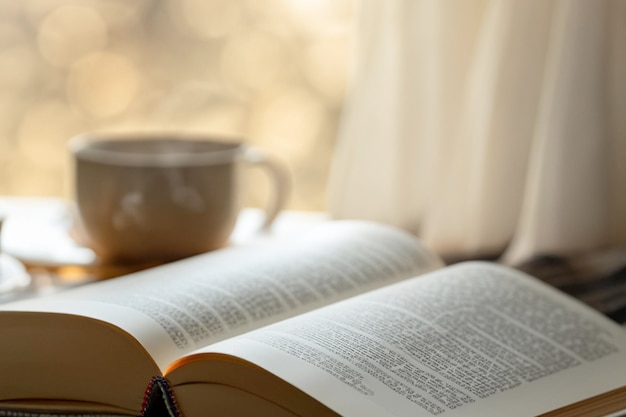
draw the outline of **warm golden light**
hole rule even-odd
[[[91,55],[76,63],[71,70],[68,80],[68,94],[75,104],[95,116],[105,117],[114,115],[124,110],[129,106],[135,95],[138,87],[138,74],[132,64],[122,56],[110,53],[99,53]]]
[[[328,166],[344,94],[351,35],[352,0],[165,0],[158,2],[150,0],[22,0],[0,2],[0,195],[53,195],[71,198],[72,191],[67,179],[70,167],[66,144],[70,137],[85,131],[159,130],[200,132],[241,138],[265,149],[291,166],[294,189],[289,208],[323,209]],[[252,206],[263,206],[265,194],[258,193],[245,203]],[[261,189],[255,182],[250,188]]]
[[[337,31],[343,31],[345,28],[345,23],[351,12],[351,2],[328,0],[282,0],[281,2],[287,13],[287,18],[301,31],[305,31],[309,33],[313,36],[317,36]]]
[[[36,56],[26,48],[19,46],[13,46],[3,50],[0,54],[0,88],[5,91],[7,90],[20,91],[25,88],[27,88],[32,81],[35,74]],[[0,31],[0,37],[3,35]]]
[[[58,168],[63,164],[66,154],[65,143],[77,128],[78,115],[67,106],[63,101],[53,99],[42,101],[33,106],[21,121],[17,134],[20,152],[24,160],[32,163],[37,166],[52,170]],[[49,128],[54,125],[54,129]]]
[[[237,87],[248,88],[254,90],[267,90],[284,83],[293,77],[293,64],[290,58],[290,52],[285,40],[271,33],[247,31],[231,39],[225,46],[221,58],[220,64],[221,74],[224,80]]]
[[[303,67],[306,78],[317,91],[322,94],[328,99],[330,103],[335,103],[339,105],[345,95],[345,91],[348,71],[347,52],[350,46],[347,37],[343,34],[333,34],[326,36],[320,37],[313,42],[306,50],[304,54],[305,65]],[[337,66],[341,66],[341,71],[337,70]]]
[[[242,8],[243,6],[241,1],[205,0],[183,0],[179,1],[183,19],[185,24],[197,35],[208,38],[214,38],[221,37],[233,34],[243,26],[242,16],[243,13]]]
[[[91,7],[73,6],[62,6],[48,15],[40,26],[38,41],[41,54],[54,66],[63,67],[71,65],[78,59],[88,53],[99,50],[107,44],[107,28],[101,17]]]
[[[254,136],[259,143],[266,143],[272,147],[282,150],[284,156],[290,159],[307,158],[310,150],[324,125],[325,116],[323,106],[317,97],[302,89],[294,88],[284,90],[260,104],[260,108],[257,113],[253,127]]]

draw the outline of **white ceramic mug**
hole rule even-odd
[[[105,262],[126,263],[173,260],[212,250],[224,246],[235,224],[241,205],[243,187],[242,168],[253,165],[266,168],[272,179],[274,191],[268,205],[264,227],[269,227],[284,206],[288,192],[288,177],[284,167],[261,150],[249,147],[240,142],[227,141],[208,136],[164,134],[84,134],[70,139],[70,150],[74,157],[75,195],[79,226],[87,243]]]

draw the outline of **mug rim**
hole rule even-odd
[[[85,133],[74,136],[69,140],[68,145],[70,151],[76,159],[115,165],[146,166],[201,165],[223,164],[233,162],[243,153],[245,146],[241,140],[224,136],[205,134],[193,134],[178,132],[103,133]],[[109,149],[99,148],[93,145],[100,144],[135,144],[140,142],[165,143],[198,143],[223,147],[223,149],[199,150],[179,150],[166,153],[130,152],[119,149]]]

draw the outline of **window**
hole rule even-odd
[[[64,0],[0,1],[0,194],[71,197],[70,171],[71,165],[66,145],[71,136],[86,131],[152,129],[196,131],[246,138],[246,142],[263,147],[285,161],[291,168],[295,187],[289,207],[300,209],[322,209],[325,204],[325,188],[337,123],[345,89],[352,8],[350,0],[274,0],[261,2],[252,0],[100,0],[86,1]],[[261,177],[248,205],[261,205],[265,194]]]

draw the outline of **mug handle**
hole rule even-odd
[[[272,192],[265,210],[265,219],[260,229],[265,231],[269,229],[282,209],[284,208],[290,191],[290,182],[288,172],[286,168],[283,164],[260,149],[253,147],[246,147],[245,152],[243,153],[245,161],[251,166],[263,168],[268,174],[272,183]]]

